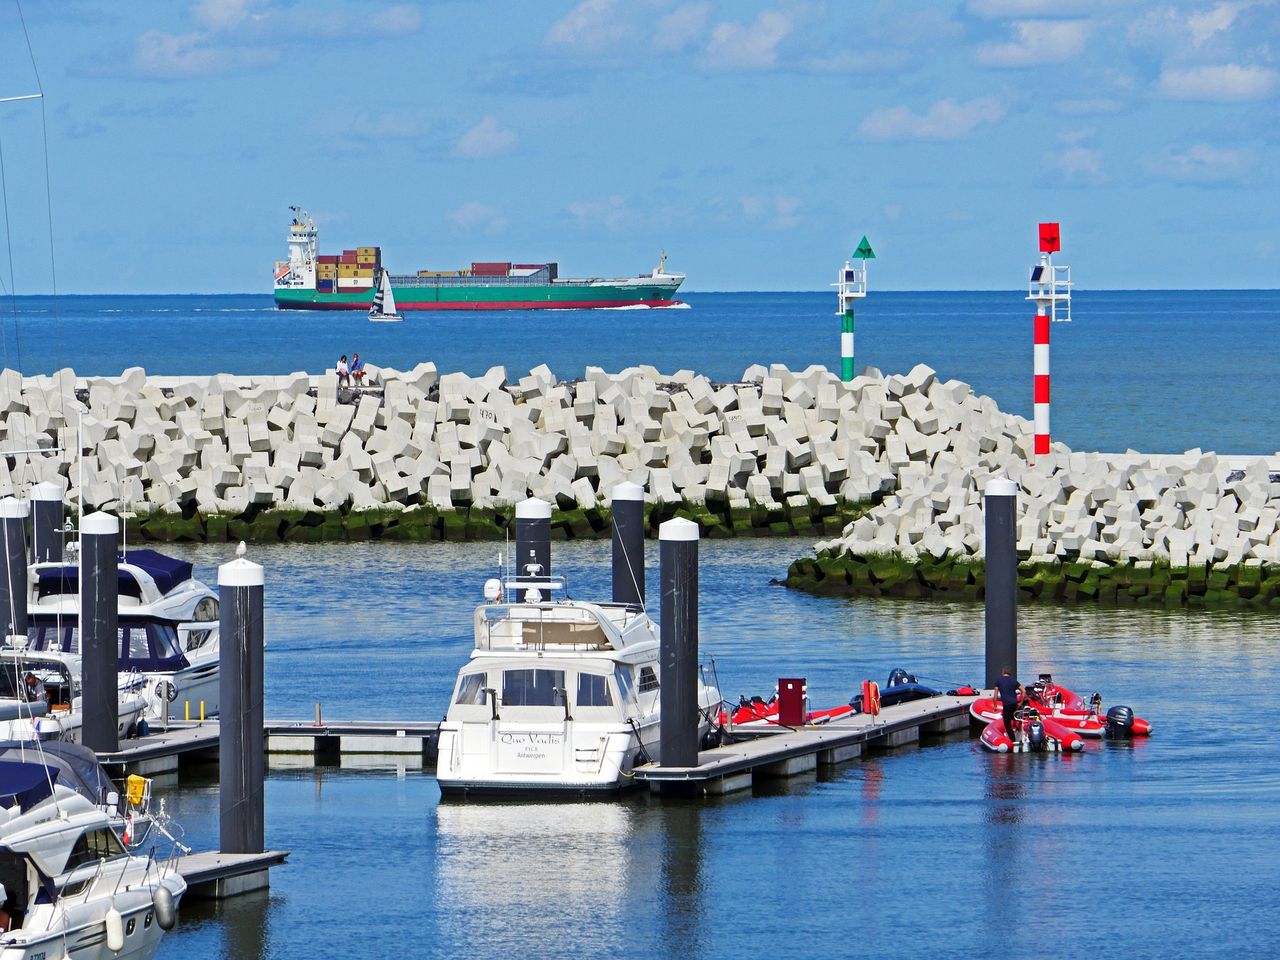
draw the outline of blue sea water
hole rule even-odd
[[[514,377],[545,361],[560,377],[578,377],[589,364],[612,370],[647,362],[668,373],[684,367],[723,381],[738,379],[750,363],[783,363],[796,370],[813,363],[839,369],[839,322],[830,293],[689,293],[689,309],[476,313],[410,313],[402,324],[371,324],[358,312],[281,312],[268,296],[70,296],[53,303],[46,297],[18,298],[0,310],[4,365],[32,373],[70,366],[82,374],[113,375],[132,365],[166,375],[320,372],[342,355],[358,352],[369,362],[403,369],[429,359],[443,371],[480,372],[500,364]],[[1081,450],[1174,452],[1196,447],[1227,453],[1273,453],[1280,445],[1280,392],[1274,388],[1280,291],[1095,291],[1077,292],[1073,321],[1052,326],[1053,437]],[[857,310],[857,362],[892,374],[922,362],[995,398],[1004,411],[1031,416],[1032,309],[1019,292],[872,293]]]

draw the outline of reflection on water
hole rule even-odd
[[[1047,671],[1081,692],[1101,691],[1108,705],[1127,702],[1156,725],[1150,742],[1090,743],[1083,755],[992,756],[961,735],[707,803],[663,802],[641,795],[612,804],[442,804],[430,772],[273,769],[267,785],[267,843],[294,853],[275,877],[265,914],[186,911],[163,956],[319,957],[334,955],[404,956],[718,957],[743,953],[847,954],[855,931],[860,949],[911,958],[992,948],[993,905],[1015,890],[1014,917],[1034,921],[1037,940],[1092,955],[1138,958],[1221,953],[1229,929],[1231,950],[1269,954],[1280,929],[1280,741],[1273,732],[1273,691],[1280,689],[1280,617],[1232,612],[1197,614],[1105,607],[1029,607],[1020,612],[1020,671],[1024,680]],[[323,700],[326,716],[439,717],[456,669],[470,651],[469,616],[497,555],[495,545],[354,545],[252,547],[250,555],[268,567],[268,715],[306,717]],[[810,545],[803,541],[715,541],[702,548],[700,638],[728,696],[770,692],[778,676],[805,676],[816,705],[847,701],[863,679],[883,679],[897,665],[946,686],[982,676],[982,607],[976,604],[818,599],[764,584]],[[577,597],[608,592],[608,543],[556,543],[556,561]],[[216,842],[216,786],[184,774],[183,788],[163,791],[198,847]],[[186,549],[204,575],[233,554],[229,546]],[[1134,896],[1107,893],[1111,880]]]

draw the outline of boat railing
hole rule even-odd
[[[483,650],[506,649],[545,649],[552,647],[562,650],[596,650],[611,649],[613,645],[598,612],[589,607],[575,606],[551,602],[496,604],[479,608],[476,634],[476,647]]]

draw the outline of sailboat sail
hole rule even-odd
[[[379,295],[382,300],[384,313],[387,315],[396,315],[396,306],[388,272],[383,269],[382,274]]]
[[[380,316],[385,314],[384,307],[385,298],[389,293],[388,275],[384,270],[377,285],[370,312],[370,316]]]

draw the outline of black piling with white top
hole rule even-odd
[[[4,560],[3,595],[0,599],[0,628],[6,637],[16,635],[25,639],[27,633],[27,558],[25,538],[25,525],[28,512],[26,505],[12,496],[0,499],[0,536],[3,540],[1,556]]]
[[[623,482],[613,488],[611,498],[612,528],[612,602],[644,607],[645,602],[645,557],[644,490],[639,484]]]
[[[699,749],[698,716],[698,560],[699,528],[696,523],[681,517],[663,522],[659,528],[661,597],[660,655],[660,763],[664,766],[697,766]]]
[[[63,531],[64,515],[62,490],[58,485],[46,481],[33,486],[29,495],[31,511],[31,561],[36,563],[45,562],[63,562]]]
[[[219,737],[220,790],[219,794],[220,848],[223,853],[261,853],[264,849],[264,783],[265,775],[263,666],[264,634],[263,606],[264,578],[262,566],[240,557],[218,568],[220,611],[220,698]]]
[[[1005,477],[994,477],[986,484],[984,502],[985,526],[985,686],[991,689],[1007,665],[1017,677],[1017,597],[1016,512],[1018,485]]]
[[[119,637],[118,626],[118,577],[119,521],[117,517],[104,513],[92,513],[82,519],[80,532],[79,585],[80,595],[81,683],[83,702],[82,743],[97,752],[114,752],[118,750],[119,701],[118,686]]]
[[[542,581],[551,575],[551,504],[538,498],[529,498],[517,504],[515,512],[515,578],[522,581]],[[542,599],[549,599],[549,591],[545,591]]]

